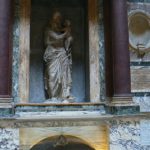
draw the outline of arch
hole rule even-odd
[[[150,17],[148,13],[141,10],[138,10],[134,11],[130,13],[128,18],[129,22],[128,21],[129,31],[129,43],[130,49],[134,51],[138,51],[139,50],[139,46],[138,48],[139,45],[142,50],[143,51],[147,51],[145,50],[149,51],[150,47],[150,38],[149,40],[150,32]]]
[[[39,142],[33,146],[32,146],[30,150],[57,150],[70,149],[70,148],[74,150],[79,150],[81,147],[81,150],[94,150],[94,148],[87,142],[80,138],[70,135],[55,135],[57,136],[52,136],[44,139]]]

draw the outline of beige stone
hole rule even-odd
[[[144,61],[149,61],[150,59],[150,23],[150,4],[146,3],[128,3],[128,13],[129,31],[129,46],[131,53],[130,52],[131,61],[140,61],[142,57],[143,62]]]
[[[53,137],[59,135],[66,135],[76,137],[86,142],[84,143],[92,147],[96,150],[108,150],[108,142],[107,127],[103,125],[99,125],[101,126],[91,126],[67,127],[63,127],[45,128],[24,128],[20,129],[20,143],[23,147],[30,146],[30,148],[32,147],[41,141],[47,138]]]
[[[131,82],[132,92],[149,92],[150,90],[150,67],[131,67]]]
[[[25,103],[27,103],[29,99],[29,71],[30,57],[29,59],[30,53],[30,4],[30,0],[22,0],[20,3],[20,39],[19,43],[20,53],[19,70],[19,94],[20,102]]]

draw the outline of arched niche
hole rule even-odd
[[[137,57],[141,57],[140,58],[144,57],[144,55],[150,51],[150,37],[150,16],[146,12],[139,10],[135,11],[133,11],[133,12],[129,14],[129,19],[128,17],[129,23],[129,42],[130,50],[134,51],[137,55]]]
[[[72,76],[73,81],[72,94],[75,98],[75,103],[83,103],[87,102],[98,103],[100,102],[100,89],[99,50],[99,38],[98,7],[98,0],[82,0],[84,1],[74,0],[69,1],[63,0],[37,0],[21,0],[20,3],[20,37],[19,46],[20,50],[19,71],[19,84],[18,93],[20,102],[23,106],[28,103],[34,103],[35,105],[43,103],[47,100],[46,94],[43,87],[44,83],[43,78],[44,69],[43,62],[43,54],[44,48],[42,40],[40,40],[43,34],[46,25],[51,15],[50,10],[51,12],[53,7],[54,3],[59,9],[63,16],[70,19],[75,27],[73,28],[76,39],[76,45],[74,49],[74,62],[73,60],[74,70]],[[41,49],[38,52],[37,48],[41,48]],[[79,53],[76,49],[81,50]],[[41,45],[36,45],[37,43],[40,44],[41,41]],[[80,23],[82,25],[82,31]],[[79,48],[78,43],[81,47]],[[36,42],[34,45],[34,40]],[[77,54],[80,53],[80,56]],[[82,36],[78,36],[82,34]],[[82,58],[80,61],[80,57]],[[84,54],[81,53],[84,52]]]
[[[81,139],[77,137],[72,136],[68,136],[60,135],[59,136],[55,136],[48,138],[45,139],[39,142],[30,149],[31,150],[71,150],[69,149],[76,150],[93,150],[95,149],[91,147],[88,143]]]

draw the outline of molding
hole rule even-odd
[[[104,105],[107,103],[103,102],[99,102],[101,103],[16,103],[16,106],[95,106]]]
[[[112,106],[139,106],[133,102],[132,97],[128,96],[130,97],[112,97],[111,100],[111,102],[107,105]]]
[[[13,98],[0,98],[0,105],[3,104],[7,103],[11,103],[13,100]]]

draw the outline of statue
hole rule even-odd
[[[45,38],[46,49],[44,55],[44,60],[46,65],[45,72],[45,90],[47,91],[49,99],[50,99],[56,98],[54,99],[70,100],[74,98],[71,95],[72,78],[71,76],[72,64],[71,47],[73,39],[71,35],[71,22],[68,20],[63,21],[60,12],[56,11],[53,15],[49,26],[46,31]]]

